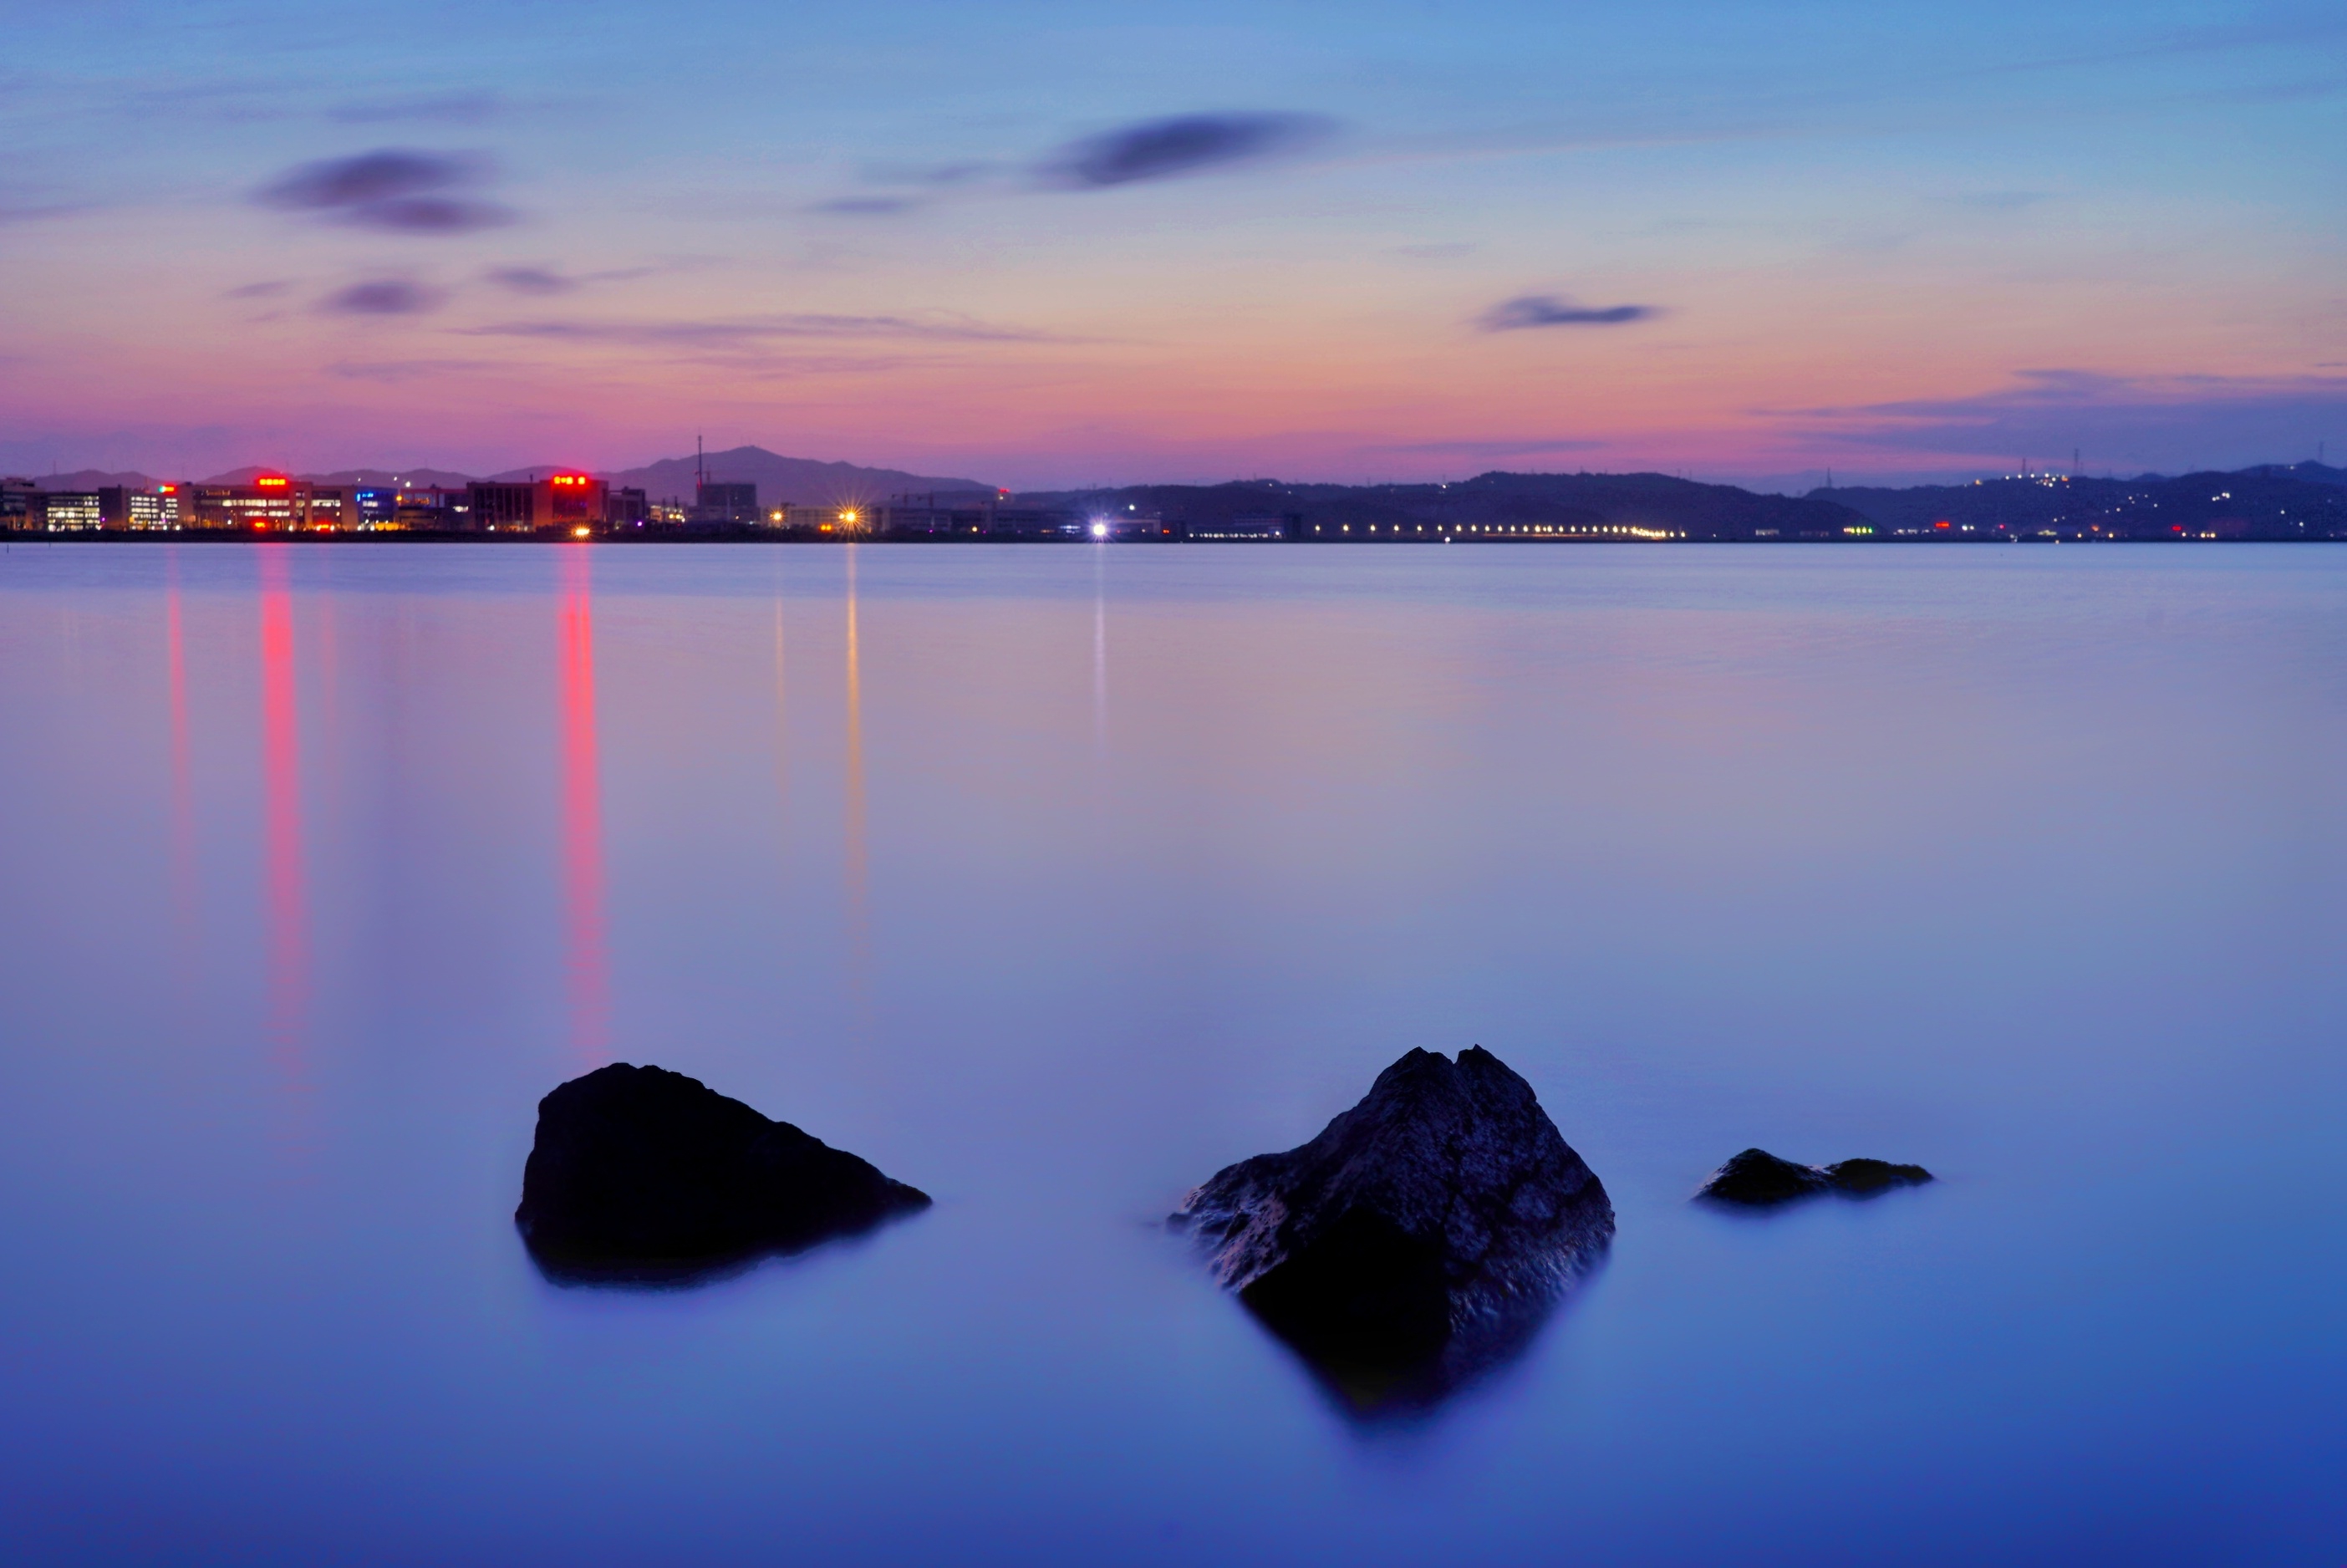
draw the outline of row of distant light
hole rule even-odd
[[[1594,535],[1614,535],[1652,539],[1668,539],[1686,537],[1682,533],[1632,525],[1614,525],[1594,527],[1551,525],[1466,525],[1450,528],[1436,525],[1437,533],[1466,532],[1584,536]],[[1399,536],[1404,531],[1402,525],[1390,525],[1390,531]],[[1366,531],[1371,534],[1378,532],[1378,525],[1366,525]],[[1427,532],[1425,525],[1414,525],[1414,532]],[[1350,533],[1350,525],[1340,525],[1340,532]],[[1320,525],[1315,525],[1315,532],[1322,532]]]

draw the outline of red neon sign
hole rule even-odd
[[[256,477],[254,482],[257,487],[271,488],[280,488],[287,487],[290,482],[286,477],[280,475],[262,475]]]
[[[551,477],[549,483],[559,487],[584,487],[589,483],[589,477],[582,475],[559,475]]]

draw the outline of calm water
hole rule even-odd
[[[2164,550],[361,548],[15,548],[0,569],[0,1556],[25,1563],[2313,1563],[2347,1561],[2347,551],[2245,546]],[[1405,1049],[1480,1043],[1522,1071],[1613,1193],[1621,1225],[1611,1264],[1515,1364],[1419,1423],[1355,1421],[1152,1225],[1227,1161],[1303,1141]],[[686,1070],[933,1193],[937,1208],[876,1235],[684,1294],[563,1290],[533,1271],[509,1224],[539,1094],[614,1057]],[[1923,1191],[1739,1222],[1685,1203],[1711,1165],[1752,1143],[1802,1159],[1915,1159],[1945,1177]]]

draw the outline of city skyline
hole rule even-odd
[[[400,460],[486,475],[539,461],[620,470],[677,446],[669,431],[1035,489],[1137,481],[1437,479],[1498,468],[1675,472],[1760,487],[1959,477],[2082,458],[2088,472],[2228,468],[2312,457],[2347,435],[2347,304],[2336,286],[2347,22],[2313,5],[1994,5],[1925,19],[1833,4],[1752,14],[1669,5],[1627,15],[1504,5],[1460,18],[1416,5],[1194,7],[1178,23],[1143,23],[1033,0],[979,15],[904,3],[807,18],[717,4],[652,21],[625,7],[534,10],[137,4],[25,18],[1,106],[15,151],[0,178],[0,252],[10,271],[0,470],[105,469],[192,476],[261,459],[300,472]]]

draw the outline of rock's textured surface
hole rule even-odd
[[[532,1253],[550,1272],[576,1276],[655,1277],[687,1275],[767,1251],[796,1249],[928,1205],[926,1194],[886,1176],[869,1163],[709,1089],[697,1080],[659,1068],[616,1063],[560,1085],[542,1100],[516,1222]]]
[[[1382,1072],[1367,1096],[1304,1146],[1234,1163],[1192,1193],[1174,1219],[1210,1250],[1214,1270],[1269,1327],[1317,1364],[1394,1368],[1446,1359],[1458,1364],[1520,1335],[1604,1252],[1615,1224],[1604,1186],[1561,1136],[1524,1081],[1479,1046],[1451,1060],[1415,1049]]]
[[[1758,1148],[1749,1148],[1732,1157],[1713,1174],[1697,1194],[1698,1198],[1747,1206],[1768,1206],[1828,1192],[1860,1197],[1874,1195],[1891,1187],[1929,1183],[1934,1179],[1923,1167],[1863,1158],[1842,1161],[1820,1168],[1790,1163]]]

